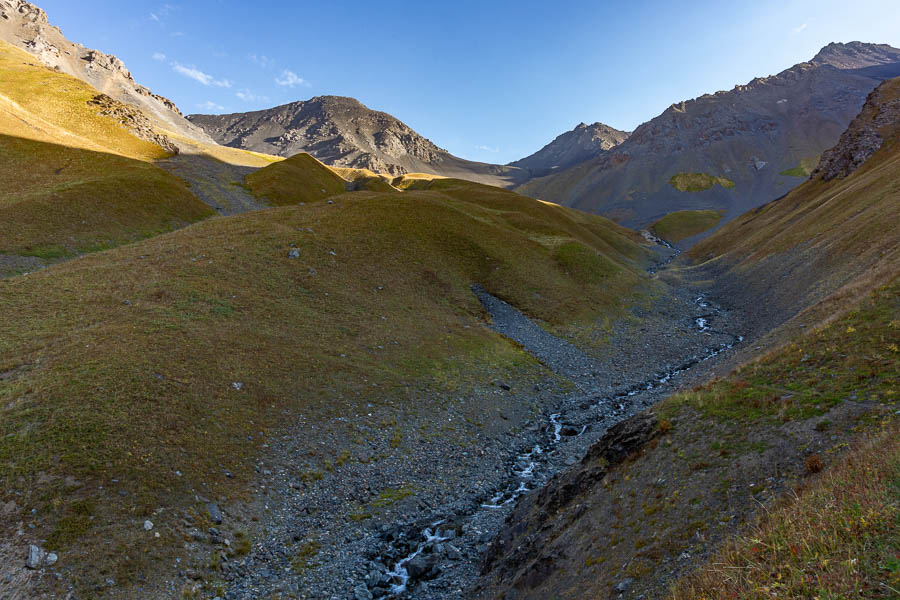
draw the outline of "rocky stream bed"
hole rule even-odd
[[[488,326],[522,346],[550,370],[574,384],[575,392],[561,393],[535,386],[529,397],[541,407],[523,428],[483,441],[483,446],[458,456],[441,447],[377,465],[360,465],[312,485],[298,485],[287,458],[277,468],[265,469],[267,494],[272,506],[265,525],[266,538],[256,543],[247,556],[221,565],[227,585],[226,599],[246,599],[279,594],[283,597],[367,600],[373,598],[406,598],[426,600],[463,597],[478,578],[484,556],[518,498],[544,485],[553,475],[578,462],[588,449],[613,425],[645,409],[674,390],[702,376],[726,352],[742,341],[734,318],[695,289],[671,289],[652,306],[634,310],[642,317],[643,326],[616,329],[610,356],[593,358],[568,341],[551,335],[513,307],[476,286],[474,292],[492,318]],[[355,519],[346,487],[376,485],[419,477],[423,492],[379,518]],[[291,455],[292,440],[271,440],[271,455]],[[490,393],[508,393],[510,385],[502,384]],[[666,267],[674,253],[667,249],[661,269]],[[297,553],[309,558],[297,569]],[[438,480],[448,492],[435,492]]]

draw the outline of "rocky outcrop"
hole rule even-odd
[[[305,151],[330,166],[360,168],[394,176],[415,172],[423,172],[505,186],[520,183],[529,176],[527,171],[513,167],[473,162],[458,158],[433,143],[390,114],[370,109],[351,97],[321,96],[260,111],[222,115],[189,115],[188,119],[205,130],[214,139],[223,145],[288,157]]]
[[[187,121],[172,101],[137,83],[123,62],[114,56],[70,42],[57,27],[51,25],[45,11],[25,0],[0,0],[0,39],[29,52],[45,65],[85,81],[102,93],[122,103],[138,108],[147,114],[157,125],[202,142],[211,143],[212,139],[199,128]]]
[[[543,176],[559,170],[563,170],[597,157],[626,140],[630,134],[598,122],[590,125],[581,123],[571,131],[562,134],[537,152],[527,157],[511,163],[509,165],[529,170],[534,177]]]
[[[890,91],[895,88],[898,80],[894,80],[883,83],[870,94],[861,112],[841,137],[837,145],[825,152],[811,177],[821,176],[824,181],[846,177],[857,169],[870,158],[883,146],[885,139],[896,135],[900,126],[900,98]]]
[[[113,119],[130,131],[136,137],[155,144],[172,154],[177,154],[180,150],[168,137],[156,131],[150,119],[142,112],[131,106],[122,103],[104,94],[100,94],[88,101],[88,105],[97,108],[99,114]]]
[[[550,523],[563,508],[576,501],[600,482],[611,469],[635,453],[659,434],[658,421],[652,413],[642,413],[610,428],[604,436],[592,446],[578,465],[556,476],[538,492],[524,498],[506,520],[506,526],[490,547],[483,562],[482,573],[515,589],[534,589],[557,571],[559,560],[565,558],[563,550],[550,548],[548,536],[556,535]]]
[[[745,85],[671,105],[664,113],[637,128],[628,139],[596,158],[566,170],[527,183],[517,190],[532,196],[606,215],[630,227],[641,227],[677,210],[715,209],[725,211],[724,222],[780,196],[803,179],[782,174],[816,158],[833,146],[863,105],[867,96],[883,79],[900,75],[900,49],[857,43],[826,46],[812,62],[800,63],[776,75],[754,79]],[[677,173],[703,173],[735,181],[735,189],[716,188],[696,193],[679,192],[667,183]]]

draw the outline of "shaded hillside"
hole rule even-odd
[[[563,133],[536,153],[511,163],[512,166],[528,170],[532,177],[541,177],[556,171],[560,171],[594,158],[616,146],[626,140],[629,134],[598,122],[591,125],[581,123],[571,131]]]
[[[117,57],[73,43],[66,39],[60,30],[50,24],[47,14],[41,9],[26,0],[0,0],[0,39],[29,52],[45,65],[82,80],[101,92],[123,103],[137,107],[164,128],[207,143],[212,141],[203,131],[187,121],[174,103],[137,83],[125,65]]]
[[[463,408],[469,421],[448,410],[442,398],[501,377],[528,378],[544,373],[539,365],[501,337],[480,325],[484,310],[469,286],[476,283],[524,308],[551,327],[620,310],[624,297],[646,281],[640,270],[649,255],[638,236],[602,218],[535,201],[500,189],[454,180],[438,180],[409,192],[341,194],[326,202],[278,208],[211,220],[128,246],[85,256],[31,275],[0,280],[0,310],[17,318],[0,321],[0,401],[3,407],[0,464],[3,539],[12,539],[18,519],[35,504],[43,509],[26,517],[33,526],[22,540],[56,550],[63,557],[56,568],[63,585],[90,593],[108,577],[116,582],[116,594],[172,595],[164,586],[176,557],[191,569],[238,556],[259,506],[246,504],[257,458],[278,430],[290,423],[293,439],[311,444],[292,472],[311,481],[317,472],[372,460],[370,444],[383,439],[386,452],[405,457],[419,430],[406,425],[417,418],[430,443],[448,437],[459,453],[475,431],[520,425],[530,410],[510,399],[484,396]],[[184,545],[196,526],[213,527],[197,495],[216,499],[229,520],[218,526],[233,546]],[[22,570],[17,559],[7,561],[21,590],[38,583],[38,574]]]
[[[329,166],[358,168],[395,176],[419,172],[430,173],[505,187],[524,182],[529,176],[526,171],[512,167],[473,162],[461,159],[440,148],[391,115],[370,109],[355,99],[335,96],[322,96],[261,111],[224,115],[190,115],[188,119],[205,130],[210,136],[223,145],[287,157],[304,151]]]
[[[734,220],[690,251],[690,258],[699,264],[694,268],[716,279],[720,297],[739,297],[741,305],[752,306],[762,321],[769,323],[781,321],[843,287],[864,289],[884,282],[900,268],[900,230],[895,226],[900,212],[900,144],[900,77],[883,83],[869,97],[860,114],[842,136],[839,144],[825,153],[814,177],[786,196],[754,210]],[[859,145],[860,139],[870,140],[881,139],[877,147],[869,143]],[[825,173],[848,174],[843,178],[826,179]]]
[[[725,222],[781,195],[802,181],[793,174],[836,143],[841,133],[858,113],[866,97],[882,78],[900,75],[900,51],[886,46],[853,43],[831,45],[818,54],[814,63],[802,63],[773,76],[755,79],[746,85],[672,105],[663,114],[637,128],[627,140],[600,157],[563,172],[529,182],[519,189],[525,194],[604,214],[630,226],[642,227],[673,211],[706,209],[725,210]],[[701,173],[713,177],[723,177],[737,184],[731,189],[715,186],[703,191],[683,192],[670,185],[670,178],[681,173]]]

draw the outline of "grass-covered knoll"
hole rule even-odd
[[[161,129],[160,131],[178,143],[185,153],[192,153],[201,155],[220,162],[239,167],[263,168],[270,165],[285,160],[282,157],[231,147],[205,143],[168,130]]]
[[[650,225],[648,229],[662,239],[675,243],[708,230],[716,226],[723,216],[722,212],[714,210],[690,210],[671,213]]]
[[[247,176],[244,181],[254,195],[265,200],[273,206],[280,206],[321,201],[331,196],[345,192],[347,188],[347,181],[328,167],[324,165],[307,153],[301,153],[282,161],[274,163]]]
[[[35,536],[53,541],[73,564],[90,552],[90,569],[73,574],[78,585],[88,587],[110,576],[124,587],[183,542],[168,524],[197,494],[231,501],[244,496],[257,452],[272,431],[298,422],[329,424],[337,417],[373,411],[364,404],[377,401],[387,410],[432,411],[406,385],[467,387],[536,366],[522,351],[478,324],[484,312],[469,287],[477,282],[554,326],[611,311],[644,278],[634,268],[647,254],[633,234],[600,218],[486,187],[457,181],[442,190],[386,193],[356,192],[336,197],[334,204],[320,202],[203,221],[178,231],[61,264],[32,275],[0,281],[0,312],[17,317],[0,321],[0,502],[14,500],[23,512],[37,507]],[[149,515],[162,535],[157,541],[140,526]]]
[[[715,185],[719,185],[727,189],[731,189],[735,187],[735,183],[727,178],[715,176],[704,173],[679,173],[672,176],[669,181],[670,185],[676,189],[683,192],[698,192],[710,189]]]

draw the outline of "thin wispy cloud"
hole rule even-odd
[[[236,92],[236,97],[243,101],[248,102],[269,102],[269,98],[267,96],[257,95],[247,89]]]
[[[152,56],[153,60],[163,62],[168,58],[165,54],[159,52],[155,52]]]
[[[264,55],[251,54],[247,57],[252,63],[263,68],[268,68],[272,67],[274,63],[274,59]]]
[[[161,7],[154,11],[149,13],[149,18],[153,21],[162,25],[165,18],[169,16],[173,11],[178,8],[174,5],[169,4],[165,4],[161,6]]]
[[[184,76],[194,80],[205,86],[210,86],[228,88],[232,88],[232,81],[225,79],[218,79],[192,66],[190,67],[175,62],[171,64],[174,71]]]
[[[285,87],[307,86],[310,84],[291,70],[284,70],[281,75],[275,79],[275,83],[280,86]]]
[[[225,110],[224,106],[218,104],[212,101],[207,101],[196,106],[201,109],[207,111],[223,111]]]
[[[492,147],[485,145],[478,145],[480,146],[476,146],[476,149],[492,153],[499,153],[500,151],[499,147]]]
[[[792,33],[794,34],[798,34],[802,32],[807,29],[808,25],[807,23],[804,23],[792,29]]]

